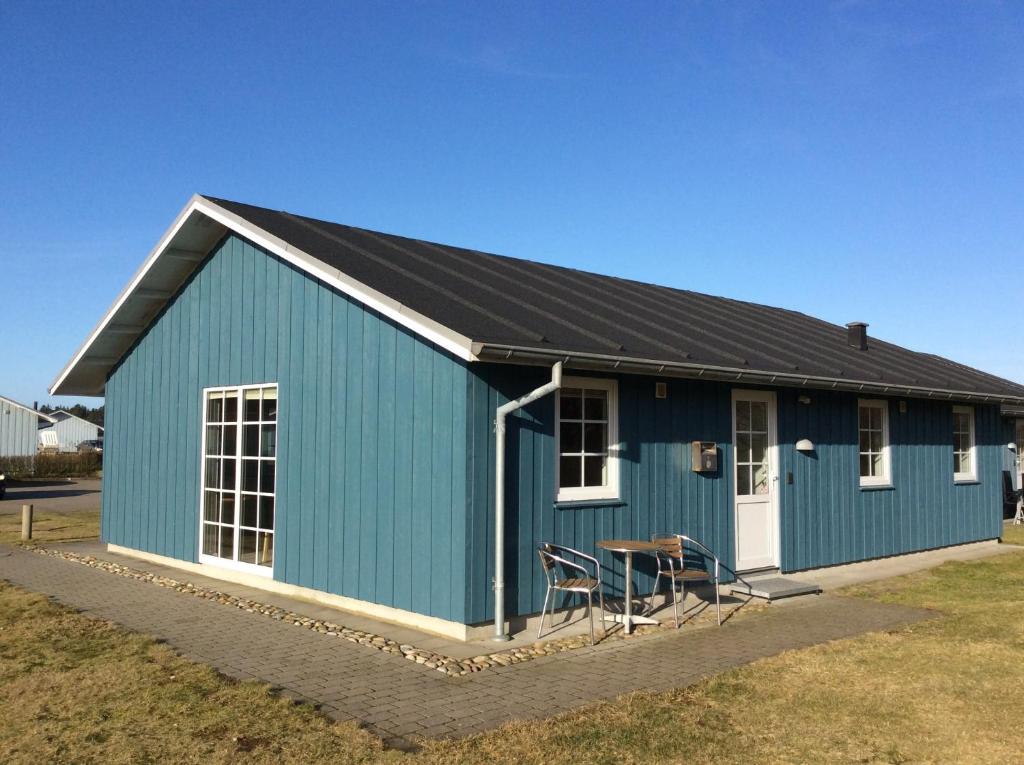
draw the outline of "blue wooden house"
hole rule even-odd
[[[801,313],[394,236],[198,195],[189,202],[52,386],[52,394],[106,395],[102,538],[114,549],[464,638],[494,620],[496,591],[510,617],[539,612],[544,592],[534,546],[547,540],[590,551],[603,538],[647,538],[652,532],[681,531],[706,541],[733,572],[759,569],[802,570],[1000,537],[1007,424],[1000,407],[1022,408],[1024,387],[931,354],[915,352],[869,337],[864,323],[836,326]],[[549,382],[559,363],[561,387],[511,415],[505,431],[502,528],[495,529],[496,408]],[[607,586],[622,591],[620,562],[605,556]]]

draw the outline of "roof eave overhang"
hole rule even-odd
[[[193,195],[109,309],[49,388],[50,395],[103,396],[107,377],[207,256],[214,245],[228,232],[234,232],[312,276],[324,282],[463,360],[474,361],[471,340],[339,271],[200,195]]]
[[[631,358],[619,356],[498,344],[476,343],[473,347],[474,355],[481,361],[533,365],[549,365],[561,360],[566,368],[581,370],[626,373],[743,383],[743,384],[832,390],[944,400],[968,401],[1024,407],[1024,396],[1011,396],[989,393],[827,377],[763,371],[693,363]]]

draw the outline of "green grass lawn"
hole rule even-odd
[[[851,596],[937,609],[944,617],[904,628],[788,653],[719,675],[688,689],[662,694],[635,694],[540,722],[517,724],[460,742],[428,742],[417,755],[382,750],[376,739],[352,725],[331,723],[310,709],[276,698],[264,684],[231,682],[206,667],[180,659],[163,645],[57,607],[43,597],[0,584],[0,747],[5,763],[63,762],[304,762],[474,763],[807,762],[1020,762],[1024,748],[1020,701],[1024,684],[1024,551],[982,561],[947,564],[930,571],[853,588]],[[1024,544],[1024,528],[1009,528],[1006,540]]]
[[[100,514],[98,510],[66,512],[46,511],[33,513],[33,542],[63,542],[97,538],[99,533],[99,518]],[[14,544],[20,542],[21,526],[21,512],[17,512],[0,514],[0,543]]]

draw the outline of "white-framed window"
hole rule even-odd
[[[557,395],[555,435],[557,460],[556,469],[557,502],[611,499],[619,499],[618,420],[617,381],[607,379],[565,377]]]
[[[200,548],[200,561],[270,576],[272,572],[274,549],[278,393],[276,384],[207,388],[203,394],[203,449]]]
[[[977,480],[976,460],[974,411],[972,407],[966,406],[953,406],[953,461],[954,481],[973,481]]]
[[[860,486],[888,486],[892,484],[890,453],[888,401],[874,400],[861,399],[858,403],[859,473]]]

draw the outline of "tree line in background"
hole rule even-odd
[[[38,407],[38,411],[44,414],[51,414],[56,411],[65,411],[71,414],[101,427],[104,427],[104,405],[94,408],[89,408],[82,404],[77,404],[70,406],[53,406],[44,404]]]

